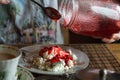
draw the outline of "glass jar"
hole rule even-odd
[[[61,17],[60,22],[61,26],[66,28],[72,31],[77,34],[88,36],[100,38],[111,38],[113,33],[118,33],[120,30],[120,7],[118,2],[114,0],[115,1],[109,0],[60,0],[59,5],[59,11],[60,11],[62,15],[62,19]]]

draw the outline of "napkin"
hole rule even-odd
[[[100,69],[84,69],[86,70],[81,70],[76,72],[75,75],[75,76],[77,79],[75,80],[102,80],[102,78],[99,78],[99,73]],[[107,70],[106,79],[107,80],[120,80],[120,74],[115,72],[116,71]]]
[[[106,80],[120,80],[120,74],[118,73],[109,73],[107,76]]]

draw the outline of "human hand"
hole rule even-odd
[[[11,1],[8,0],[0,0],[0,4],[7,4]]]
[[[102,41],[108,43],[110,43],[120,40],[120,30],[118,33],[114,33],[111,38],[103,38]],[[120,26],[120,22],[119,20],[116,24],[119,28]]]
[[[103,38],[102,41],[106,43],[110,43],[120,40],[120,32],[118,33],[112,34],[114,35],[110,38]]]

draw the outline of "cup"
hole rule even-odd
[[[13,46],[7,45],[0,45],[0,80],[17,80],[17,69],[20,57],[21,57],[22,53],[19,49],[19,48]]]

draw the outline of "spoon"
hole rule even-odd
[[[99,80],[106,80],[107,74],[107,70],[105,69],[101,69],[99,72]]]
[[[37,2],[33,0],[30,0],[39,6],[41,7],[41,8],[48,17],[53,20],[57,20],[61,18],[61,15],[58,10],[55,9],[51,7],[44,7],[40,4]]]

